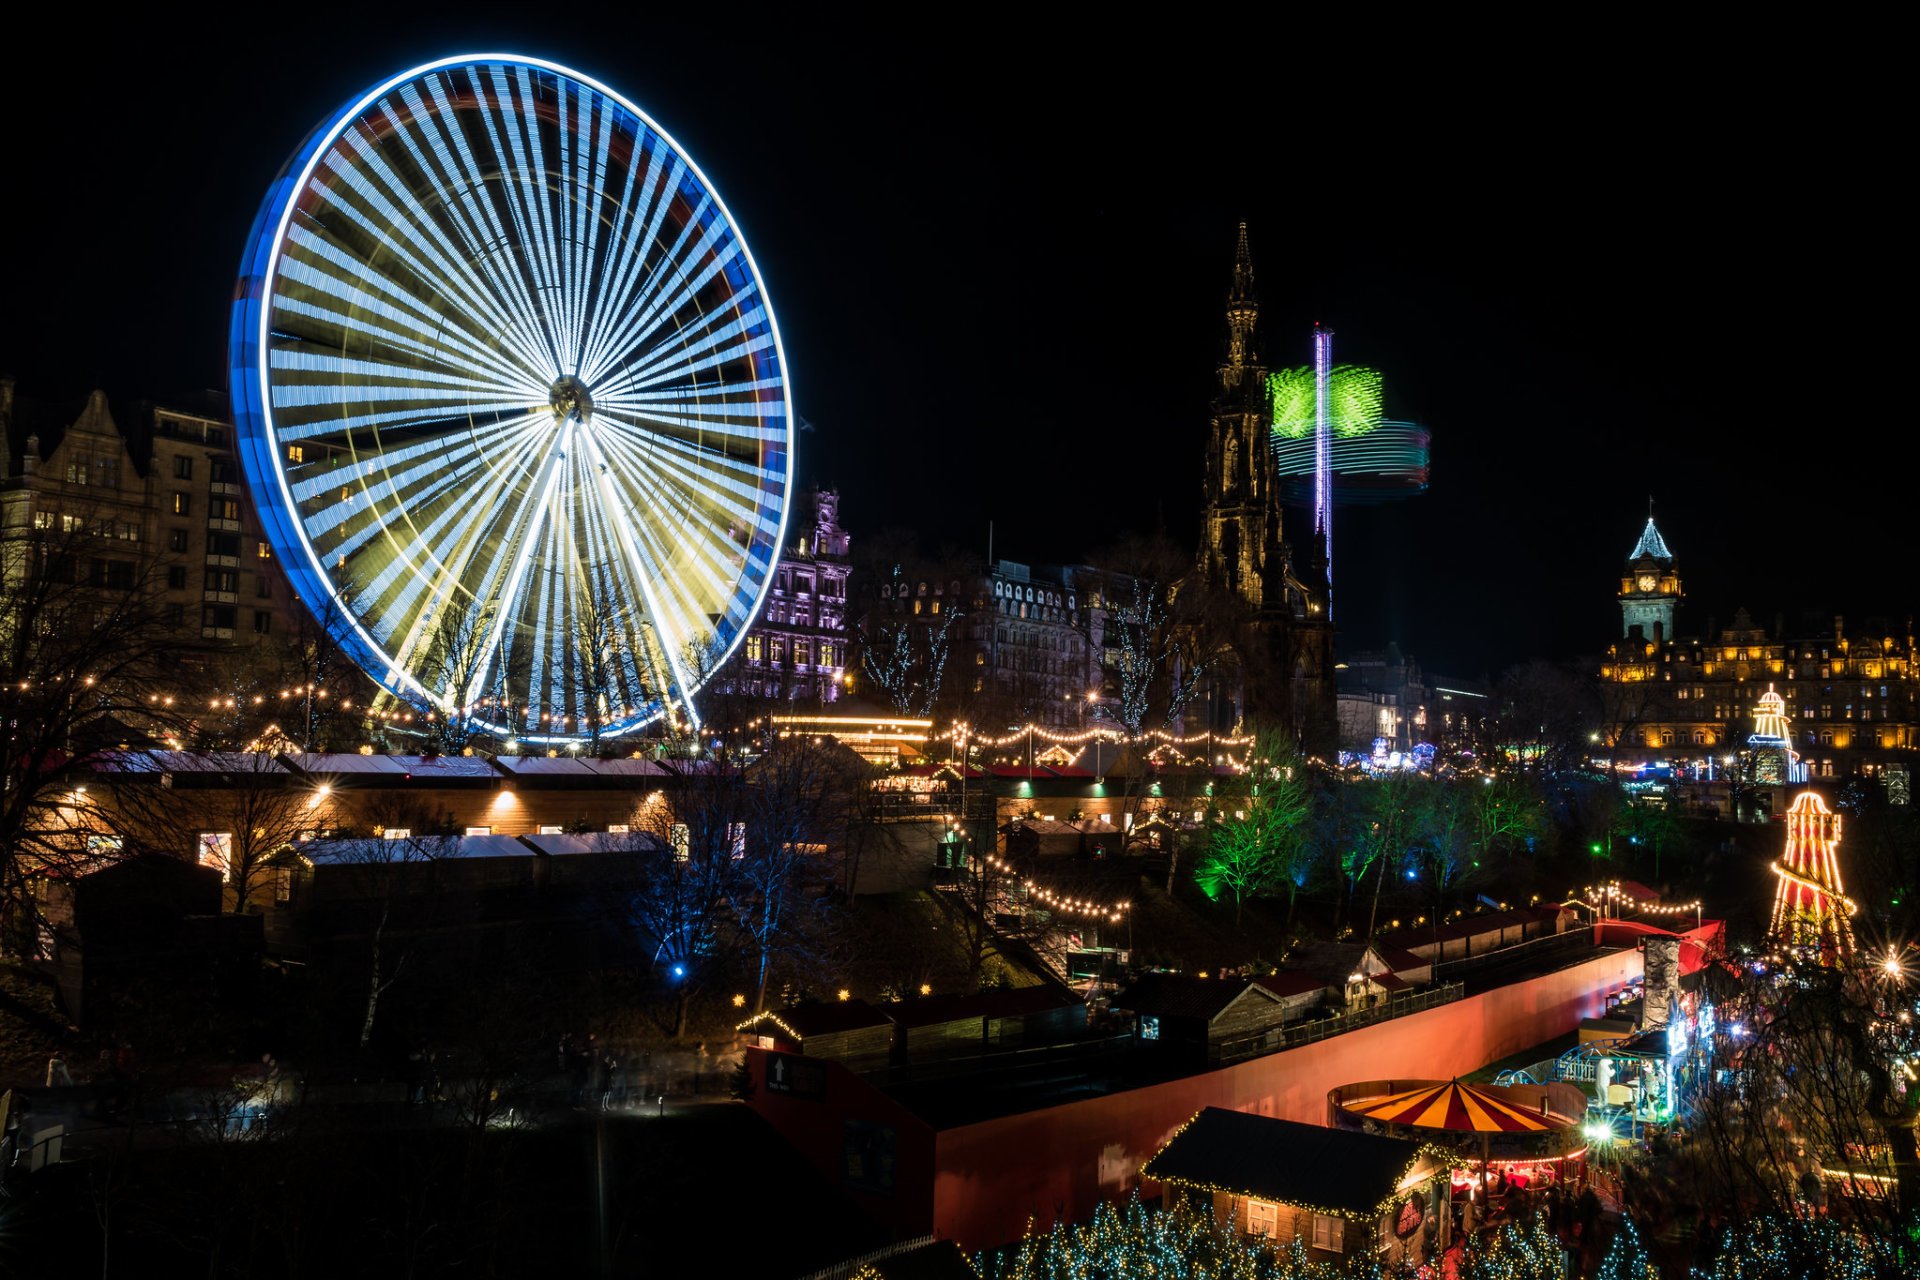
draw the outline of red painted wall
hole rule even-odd
[[[1696,927],[1681,930],[1676,933],[1682,940],[1680,951],[1680,966],[1682,975],[1689,975],[1705,967],[1711,956],[1719,954],[1724,948],[1724,921],[1709,920]],[[1642,921],[1622,920],[1598,921],[1594,927],[1597,941],[1605,945],[1635,947],[1644,936],[1676,936],[1675,932]]]
[[[1601,1013],[1606,995],[1642,973],[1639,953],[1625,950],[1559,972],[1227,1068],[1158,1085],[936,1133],[932,1231],[970,1251],[1016,1241],[1032,1218],[1040,1227],[1089,1217],[1100,1201],[1124,1196],[1139,1183],[1138,1170],[1191,1115],[1209,1105],[1318,1124],[1326,1122],[1327,1091],[1342,1083],[1387,1077],[1444,1078],[1460,1075],[1573,1030],[1582,1018]]]
[[[931,1200],[928,1190],[933,1181],[934,1131],[929,1125],[836,1062],[814,1059],[826,1072],[824,1098],[799,1097],[772,1093],[765,1087],[769,1051],[749,1047],[745,1055],[754,1090],[748,1102],[833,1185],[840,1188],[866,1212],[904,1238],[924,1234],[931,1228]],[[890,1193],[849,1187],[844,1166],[847,1120],[893,1127],[894,1133],[893,1189]]]

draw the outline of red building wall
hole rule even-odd
[[[1394,1077],[1433,1079],[1462,1075],[1565,1033],[1604,1009],[1606,997],[1641,975],[1641,956],[1632,950],[1601,956],[1561,971],[1266,1057],[1178,1080],[937,1132],[881,1092],[838,1065],[822,1060],[826,1080],[816,1097],[771,1094],[765,1087],[768,1053],[747,1051],[755,1089],[750,1103],[827,1178],[902,1237],[931,1231],[972,1251],[1017,1241],[1031,1221],[1042,1230],[1058,1219],[1084,1221],[1101,1201],[1123,1197],[1142,1183],[1137,1172],[1181,1124],[1208,1105],[1318,1124],[1326,1122],[1327,1092],[1340,1083]],[[892,1131],[893,1171],[889,1193],[849,1187],[844,1166],[848,1122]]]
[[[1641,956],[1628,950],[1596,958],[1572,968],[1290,1050],[1193,1077],[939,1132],[935,1137],[932,1231],[970,1251],[1018,1240],[1031,1217],[1038,1227],[1087,1218],[1099,1202],[1124,1196],[1141,1183],[1137,1171],[1193,1113],[1208,1105],[1317,1124],[1326,1123],[1327,1091],[1341,1083],[1386,1077],[1443,1078],[1460,1075],[1573,1030],[1581,1018],[1601,1013],[1606,995],[1641,975]]]

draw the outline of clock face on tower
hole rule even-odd
[[[1659,582],[1655,575],[1642,573],[1638,578],[1637,585],[1639,590],[1644,593],[1650,593],[1655,591]]]

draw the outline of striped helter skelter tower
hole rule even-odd
[[[1778,883],[1768,940],[1776,947],[1815,952],[1823,962],[1837,965],[1851,960],[1855,948],[1849,920],[1857,908],[1843,890],[1837,853],[1841,837],[1842,817],[1831,812],[1816,792],[1802,791],[1787,812],[1787,840],[1785,852],[1771,867]]]

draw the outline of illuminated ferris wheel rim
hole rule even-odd
[[[329,623],[369,674],[394,693],[391,681],[400,682],[443,711],[462,711],[474,728],[513,740],[544,744],[578,743],[583,735],[532,732],[474,714],[457,701],[428,689],[413,672],[393,659],[350,608],[340,608],[343,592],[328,573],[300,515],[287,470],[277,463],[282,448],[270,390],[272,300],[290,224],[317,166],[353,123],[398,87],[438,71],[488,65],[531,68],[591,89],[628,113],[684,165],[725,224],[755,286],[777,361],[781,419],[784,424],[782,494],[768,564],[744,618],[709,664],[709,671],[720,669],[740,646],[768,595],[789,522],[794,471],[792,381],[776,314],[751,249],[720,193],[688,151],[648,113],[611,86],[562,64],[530,55],[490,52],[445,56],[392,75],[350,101],[312,131],[272,183],[249,236],[241,276],[242,290],[234,305],[233,346],[240,351],[243,325],[257,356],[248,368],[246,393],[232,395],[236,422],[245,438],[252,413],[260,414],[260,439],[277,465],[244,469],[250,485],[262,471],[270,471],[279,502],[258,504],[263,526],[279,545],[295,542],[306,555],[303,563],[282,565],[312,610],[331,609]],[[692,687],[679,670],[679,657],[667,651],[688,719],[698,726]],[[612,738],[636,731],[672,712],[672,699],[663,694],[660,712],[601,734]],[[268,249],[265,261],[254,268],[262,246]],[[375,675],[375,667],[387,670],[387,680]]]

